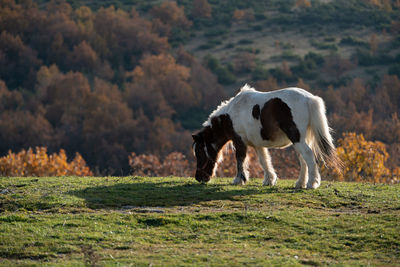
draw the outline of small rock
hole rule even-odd
[[[12,193],[12,191],[6,188],[7,189],[4,189],[0,190],[0,194],[3,194]]]
[[[133,206],[127,205],[128,206],[123,206],[120,208],[125,209],[130,209],[139,208],[137,206]]]

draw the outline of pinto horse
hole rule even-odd
[[[285,148],[292,145],[297,153],[301,167],[299,178],[296,183],[295,188],[319,188],[321,181],[318,169],[317,160],[340,170],[341,163],[336,153],[325,113],[325,105],[322,99],[300,88],[288,88],[270,92],[261,92],[257,91],[246,84],[236,96],[224,102],[214,111],[210,115],[207,121],[203,123],[203,128],[197,133],[192,135],[194,140],[193,151],[197,160],[196,180],[205,183],[214,175],[222,156],[221,150],[228,141],[232,141],[235,151],[237,163],[237,174],[232,183],[245,185],[249,178],[247,167],[247,146],[254,146],[264,173],[263,185],[277,185],[277,176],[272,165],[268,148]]]

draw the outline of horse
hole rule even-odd
[[[249,180],[249,174],[247,164],[247,152],[248,146],[254,147],[264,172],[263,186],[276,186],[278,178],[271,161],[268,148],[275,148],[282,149],[293,145],[300,162],[300,175],[294,187],[313,189],[320,187],[321,179],[317,162],[321,161],[325,166],[334,168],[340,171],[341,167],[341,162],[337,155],[326,116],[326,110],[324,102],[321,98],[310,93],[303,89],[292,87],[269,92],[260,92],[246,84],[241,89],[237,95],[228,100],[221,103],[209,116],[203,124],[203,129],[192,135],[194,143],[192,147],[197,163],[195,179],[202,183],[207,183],[215,173],[218,165],[222,159],[222,149],[230,140],[233,145],[237,163],[237,174],[233,181],[234,185],[245,185]]]

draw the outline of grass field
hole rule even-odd
[[[323,182],[318,190],[294,190],[292,180],[280,180],[277,187],[261,187],[261,180],[253,180],[248,186],[232,186],[229,179],[214,179],[210,184],[202,185],[189,178],[96,177],[92,178],[65,177],[49,178],[0,178],[0,265],[5,266],[39,265],[44,266],[184,266],[240,266],[245,265],[258,266],[283,265],[296,266],[307,265],[400,266],[400,185],[393,185]]]

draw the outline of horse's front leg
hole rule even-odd
[[[249,179],[249,175],[247,167],[248,167],[247,158],[247,147],[244,143],[239,137],[238,140],[234,140],[234,144],[236,151],[237,168],[237,172],[236,176],[233,181],[233,184],[238,185],[243,185],[247,183]]]

